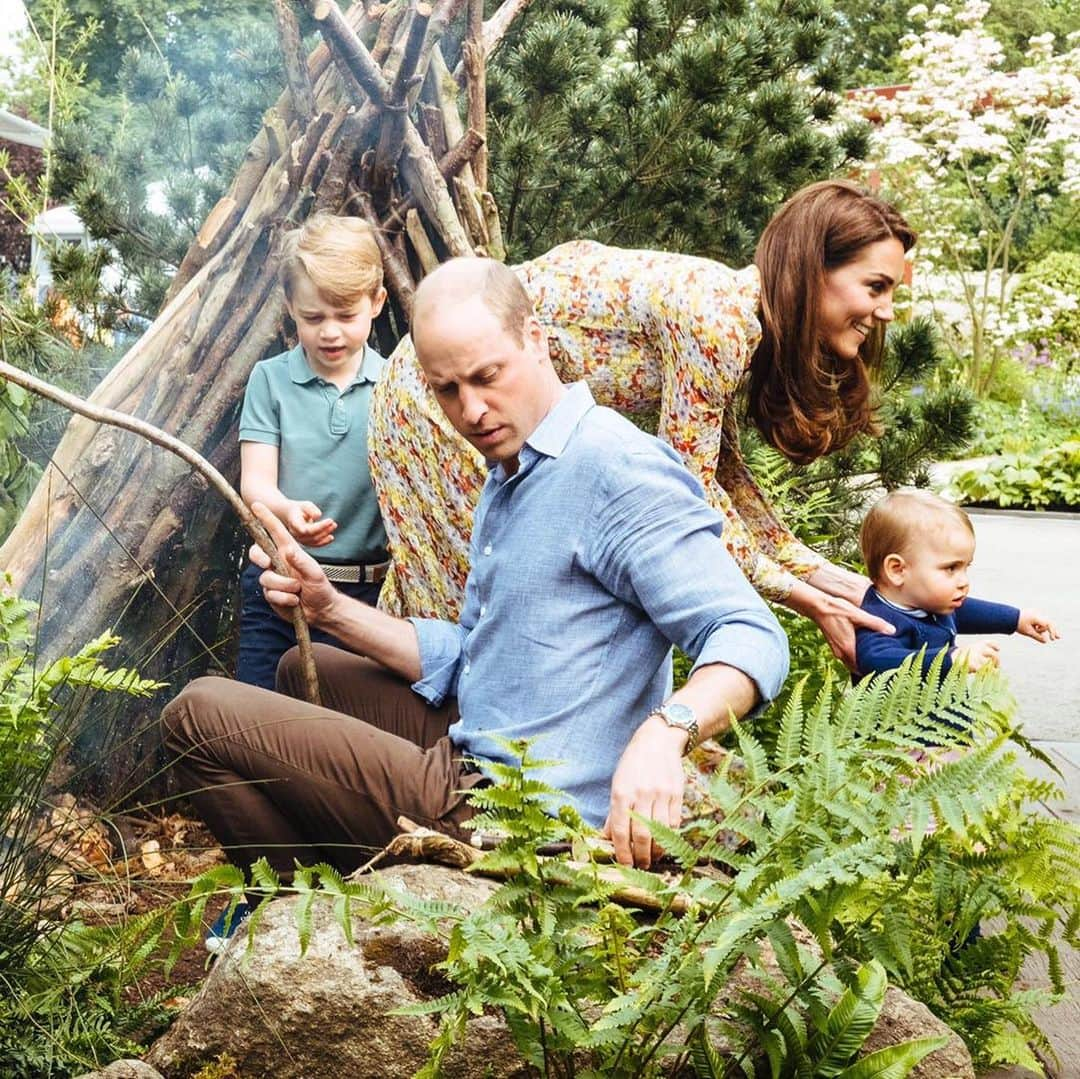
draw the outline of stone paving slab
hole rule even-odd
[[[970,510],[976,533],[976,552],[971,574],[971,592],[978,597],[1037,609],[1052,620],[1061,634],[1061,639],[1046,646],[1019,635],[998,638],[1001,648],[1001,664],[1018,703],[1026,734],[1032,739],[1059,742],[1080,742],[1080,514],[1067,516]]]

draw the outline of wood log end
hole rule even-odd
[[[198,232],[196,239],[197,244],[202,247],[209,247],[221,227],[231,216],[237,205],[236,200],[230,196],[223,196],[211,211]]]

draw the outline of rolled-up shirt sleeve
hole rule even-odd
[[[461,663],[469,631],[460,624],[438,619],[408,618],[416,630],[421,666],[421,678],[411,685],[412,690],[432,705],[438,707],[448,698],[456,696]]]
[[[752,679],[765,703],[777,696],[788,674],[789,656],[786,637],[772,612],[744,577],[721,539],[726,520],[704,500],[700,485],[671,454],[666,463],[659,463],[653,454],[646,469],[629,454],[606,471],[598,529],[591,551],[595,571],[613,593],[641,607],[660,631],[695,660],[694,668],[721,662],[736,668]]]

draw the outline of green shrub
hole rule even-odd
[[[37,665],[32,634],[35,607],[10,593],[8,577],[0,576],[0,1073],[7,1079],[36,1079],[76,1074],[137,1049],[129,1035],[162,1014],[157,1000],[128,1004],[123,991],[133,982],[161,938],[167,914],[162,913],[131,920],[114,927],[90,927],[62,915],[63,894],[55,882],[54,871],[65,852],[52,850],[47,856],[34,845],[38,816],[49,807],[48,775],[73,734],[69,701],[73,692],[115,692],[145,696],[158,687],[126,669],[107,669],[99,660],[117,641],[105,634],[71,657]]]
[[[993,374],[985,395],[995,401],[1018,407],[1027,397],[1030,389],[1031,375],[1022,363],[1011,357],[1002,357],[993,369]]]
[[[1037,309],[1061,297],[1072,297],[1076,302],[1070,309],[1057,312],[1049,328],[1040,332],[1056,351],[1074,367],[1080,349],[1080,253],[1071,251],[1052,251],[1029,268],[1014,295],[1014,301]]]
[[[1004,454],[1026,454],[1046,449],[1080,436],[1080,399],[1073,405],[1068,395],[1068,386],[1057,386],[1058,380],[1042,375],[1032,381],[1031,401],[1024,401],[1017,407],[985,399],[978,401],[976,408],[976,433],[964,453],[964,457]]]
[[[1009,455],[998,458],[983,468],[964,471],[952,479],[950,489],[963,503],[1032,509],[1067,510],[1080,506],[1080,439],[1033,455]]]

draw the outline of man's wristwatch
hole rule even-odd
[[[687,732],[688,737],[684,752],[690,752],[699,742],[699,727],[695,714],[691,708],[679,703],[669,702],[654,709],[650,714],[660,716],[668,726],[678,728]]]

